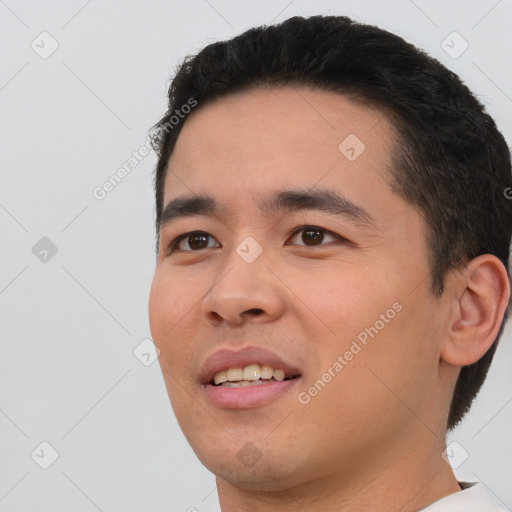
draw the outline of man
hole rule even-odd
[[[158,258],[149,303],[150,322],[170,400],[182,430],[202,463],[216,475],[221,511],[419,511],[498,511],[482,483],[458,482],[444,456],[446,432],[460,422],[483,383],[504,324],[510,294],[508,260],[512,223],[512,208],[505,191],[512,186],[509,150],[491,118],[455,74],[395,35],[344,17],[292,18],[278,25],[253,29],[229,41],[212,44],[184,62],[170,86],[168,111],[152,132],[159,159],[155,179]]]

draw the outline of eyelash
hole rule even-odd
[[[211,238],[214,238],[207,233],[203,231],[192,231],[180,235],[174,239],[169,245],[168,250],[169,255],[173,253],[177,250],[183,252],[198,252],[202,249],[194,250],[189,250],[175,249],[183,239],[184,240],[195,235],[205,235]],[[320,231],[331,236],[339,241],[343,243],[350,243],[347,239],[330,231],[323,228],[317,226],[307,225],[297,227],[291,234],[290,237],[292,238],[302,231],[310,230],[315,231]],[[312,245],[314,246],[301,245],[304,247],[319,247]],[[321,244],[318,246],[327,245],[325,244]],[[203,249],[206,249],[210,247],[207,247]]]

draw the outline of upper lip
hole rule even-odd
[[[274,369],[282,369],[287,377],[300,375],[300,370],[295,366],[285,362],[281,357],[269,350],[253,346],[248,346],[241,349],[235,350],[226,348],[218,350],[208,357],[201,368],[199,374],[199,378],[202,384],[207,384],[212,381],[216,373],[232,368],[241,368],[253,364],[266,365],[270,366]]]

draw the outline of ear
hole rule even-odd
[[[446,334],[441,351],[441,359],[453,365],[458,366],[470,365],[478,361],[490,348],[497,335],[507,307],[510,295],[510,286],[506,268],[498,258],[489,254],[485,254],[473,259],[461,270],[454,270],[447,282],[446,290],[451,305]]]

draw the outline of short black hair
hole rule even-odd
[[[512,225],[512,206],[504,191],[512,189],[512,174],[509,148],[491,117],[459,77],[433,58],[398,36],[374,26],[355,22],[347,17],[317,15],[306,18],[296,16],[275,25],[253,28],[229,40],[210,44],[195,55],[186,57],[179,67],[168,91],[168,111],[151,130],[152,143],[158,157],[155,174],[157,249],[167,166],[179,134],[186,120],[191,104],[201,106],[228,95],[258,88],[277,88],[285,85],[310,87],[340,94],[381,110],[391,120],[398,138],[392,150],[391,183],[393,191],[418,210],[427,224],[432,293],[438,298],[443,292],[445,276],[450,269],[457,269],[479,255],[492,254],[501,260],[511,281],[508,265]],[[508,315],[508,307],[496,339],[485,355],[477,362],[461,369],[450,407],[447,430],[454,428],[470,408],[485,379]]]

